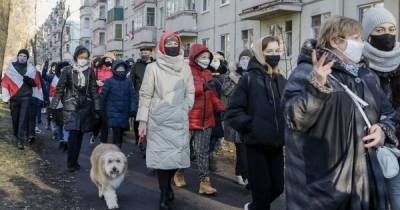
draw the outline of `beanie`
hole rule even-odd
[[[396,20],[392,13],[386,9],[382,7],[375,7],[370,9],[364,14],[363,21],[362,23],[364,31],[364,39],[367,40],[375,28],[381,24],[386,23],[391,23],[395,25],[396,27]]]
[[[22,49],[20,50],[19,51],[17,55],[18,56],[21,54],[25,54],[29,60],[29,51],[26,49]]]
[[[239,56],[239,61],[241,58],[241,57],[245,56],[252,57],[253,55],[252,51],[248,49],[246,49],[242,51]]]

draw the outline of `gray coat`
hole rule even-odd
[[[172,57],[164,55],[158,52],[157,61],[148,65],[146,69],[142,85],[139,94],[139,107],[136,121],[147,121],[147,139],[146,164],[148,168],[161,169],[169,169],[186,168],[190,167],[189,127],[188,114],[192,107],[194,102],[194,93],[195,91],[191,71],[188,65],[184,63],[183,54],[176,57]]]

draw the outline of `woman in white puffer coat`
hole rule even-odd
[[[147,146],[146,153],[146,163],[147,167],[157,170],[159,185],[161,191],[160,200],[160,209],[170,209],[168,202],[174,200],[174,195],[171,186],[171,180],[177,169],[190,168],[189,123],[188,114],[192,107],[194,102],[194,96],[195,90],[193,82],[193,78],[189,66],[184,62],[183,47],[180,37],[177,33],[166,32],[161,37],[156,62],[149,64],[146,69],[142,85],[139,94],[140,98],[138,112],[136,120],[139,121],[139,134],[143,140],[146,135]]]

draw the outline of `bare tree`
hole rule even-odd
[[[0,4],[0,31],[2,31],[2,33],[0,33],[0,77],[2,74],[3,65],[5,54],[5,52],[8,34],[8,30],[10,14],[11,6],[11,0],[2,0]]]

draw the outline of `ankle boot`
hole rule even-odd
[[[180,188],[186,186],[186,184],[184,176],[184,171],[180,170],[179,170],[175,173],[174,178],[174,182],[176,186]]]
[[[211,186],[210,178],[208,177],[204,178],[200,181],[199,193],[201,194],[208,195],[214,195],[217,191],[216,189]]]
[[[169,204],[168,201],[168,188],[163,188],[162,190],[161,188],[160,196],[159,209],[162,210],[170,210]]]

